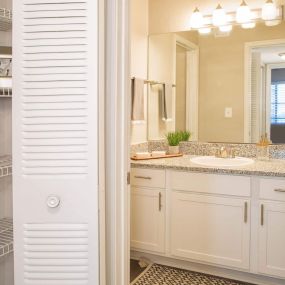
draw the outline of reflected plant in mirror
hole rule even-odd
[[[165,86],[150,86],[148,92],[148,140],[164,139],[164,133],[189,130],[192,135],[190,141],[240,143],[257,143],[262,135],[267,133],[270,140],[274,143],[285,143],[285,62],[284,58],[285,50],[285,22],[283,21],[276,26],[267,26],[263,23],[256,23],[255,29],[247,29],[234,25],[232,31],[223,32],[218,29],[213,29],[211,33],[204,35],[195,30],[164,34],[154,34],[149,36],[148,77],[159,82],[164,82]],[[165,119],[165,109],[170,115]]]
[[[190,137],[191,137],[191,133],[188,131],[181,131],[179,132],[180,136],[180,141],[185,142],[189,141]]]

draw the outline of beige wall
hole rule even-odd
[[[132,77],[147,79],[148,75],[148,10],[148,0],[130,0],[130,38],[131,60],[130,72]],[[132,123],[131,126],[131,143],[138,143],[147,141],[147,120],[145,123],[137,125]],[[147,119],[147,85],[145,91],[145,119]]]
[[[149,0],[149,34],[159,33],[163,33],[183,31],[189,30],[189,24],[191,15],[193,10],[197,7],[205,14],[211,14],[217,4],[219,3],[229,12],[234,11],[240,4],[242,0],[220,0],[218,1],[206,0]],[[252,1],[247,1],[251,8],[260,8],[263,4],[265,0],[250,0]],[[284,0],[276,0],[276,3],[282,3],[284,6]]]
[[[285,38],[285,22],[280,25],[275,27],[267,27],[261,24],[254,29],[250,30],[245,30],[237,26],[229,37],[216,38],[212,35],[208,36],[200,36],[199,42],[200,54],[200,79],[199,102],[199,140],[204,141],[212,141],[243,142],[244,122],[244,46],[246,42]],[[233,118],[227,118],[224,117],[225,107],[233,107]]]
[[[175,83],[175,73],[176,39],[175,34],[164,34],[160,35],[154,35],[149,37],[149,79],[160,82],[171,83]],[[160,102],[159,97],[159,89],[163,86],[157,85],[150,86],[149,93],[149,102],[148,106],[149,108],[148,112],[149,116],[149,134],[148,138],[152,140],[163,139],[166,133],[175,129],[175,89],[173,88],[174,95],[173,93],[172,118],[172,122],[166,122],[162,121],[162,117],[158,110],[160,110],[159,106]]]

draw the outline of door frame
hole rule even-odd
[[[105,161],[105,213],[106,217],[105,222],[106,229],[105,250],[105,267],[106,281],[99,284],[129,285],[129,261],[130,257],[129,222],[129,196],[128,173],[130,169],[130,162],[129,158],[130,146],[130,122],[131,92],[129,60],[130,56],[129,47],[129,0],[106,0],[105,3],[105,11],[104,15],[105,23],[105,56],[104,60],[105,90],[103,94],[105,95],[105,112],[104,123],[105,151],[104,155]]]
[[[250,126],[249,128],[251,117],[251,100],[250,102],[251,96],[251,64],[252,56],[251,56],[253,49],[258,48],[275,45],[280,45],[285,44],[285,39],[276,39],[274,40],[257,41],[253,42],[246,42],[244,48],[244,143],[251,143],[250,130]]]
[[[186,49],[186,57],[187,55],[186,64],[186,77],[187,75],[186,82],[186,129],[192,133],[190,141],[198,141],[198,118],[199,110],[198,106],[199,84],[199,46],[184,38],[178,35],[175,35],[176,40],[176,44]]]

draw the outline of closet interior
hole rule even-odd
[[[0,0],[0,285],[13,285],[13,241],[12,202],[12,162],[11,158],[12,148],[12,64],[12,14],[11,9],[12,4],[11,0]]]

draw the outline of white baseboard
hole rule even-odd
[[[131,251],[131,258],[134,259],[146,258],[147,259],[154,263],[183,269],[207,274],[221,277],[235,280],[253,284],[262,285],[285,285],[285,280],[281,279],[273,278],[261,275],[254,274],[246,272],[239,271],[218,267],[186,261],[178,259],[141,252],[135,251]]]

